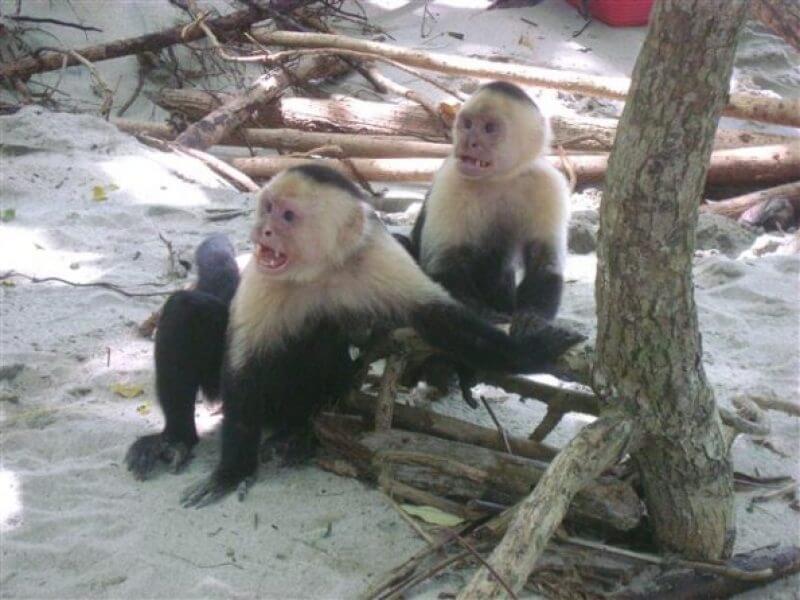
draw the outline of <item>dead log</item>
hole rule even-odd
[[[654,579],[638,585],[636,590],[623,590],[608,597],[613,600],[666,600],[677,598],[684,600],[704,600],[708,598],[727,598],[751,589],[762,586],[793,574],[800,572],[800,550],[797,546],[781,547],[771,546],[736,555],[729,560],[725,566],[746,572],[771,571],[770,576],[756,580],[737,578],[690,569],[676,569],[660,575]]]
[[[751,10],[753,16],[784,39],[800,53],[800,4],[794,0],[755,0],[752,5]]]
[[[270,128],[300,129],[306,132],[319,132],[411,136],[445,142],[437,121],[420,106],[410,103],[391,104],[339,96],[332,99],[297,98],[282,98],[260,107],[252,120],[253,124]],[[554,134],[554,147],[561,144],[565,149],[589,152],[607,152],[611,150],[616,132],[617,120],[583,116],[557,116],[550,119]],[[230,98],[231,94],[204,92],[199,89],[162,89],[154,98],[154,102],[166,110],[184,113],[191,119],[200,119]],[[798,138],[736,130],[717,130],[715,149],[722,149],[790,143]],[[438,154],[417,154],[417,156],[443,156]],[[295,148],[302,151],[311,148]],[[375,158],[384,155],[372,154]]]
[[[551,537],[570,509],[574,511],[575,500],[587,491],[586,487],[606,469],[616,463],[628,449],[633,426],[630,421],[609,417],[602,417],[581,430],[554,459],[530,495],[521,502],[503,539],[494,550],[488,560],[499,576],[515,590],[521,589],[538,557],[542,554]],[[457,596],[461,599],[499,597],[499,587],[491,572],[484,565]]]
[[[575,150],[605,152],[610,152],[615,138],[618,124],[618,119],[594,117],[582,115],[565,117],[558,115],[551,118],[551,124],[554,132],[553,147],[562,146],[568,150]],[[758,146],[785,144],[800,141],[798,137],[768,134],[737,129],[717,129],[715,136],[714,150],[718,150]]]
[[[592,75],[511,63],[500,63],[468,57],[429,52],[339,35],[282,31],[269,31],[260,27],[253,34],[255,39],[264,44],[302,48],[324,48],[334,52],[338,50],[350,50],[384,57],[410,66],[457,75],[512,80],[525,85],[556,89],[596,96],[625,100],[630,86],[630,78]],[[800,127],[800,100],[767,98],[733,93],[723,114],[733,117]]]
[[[375,479],[385,474],[396,481],[447,498],[457,500],[480,499],[503,504],[513,504],[529,493],[544,474],[547,464],[542,462],[423,434],[396,430],[363,432],[354,429],[352,421],[338,415],[323,414],[315,420],[315,432],[326,449],[352,462],[359,470],[361,476]],[[600,470],[576,497],[569,510],[568,518],[580,523],[618,532],[630,531],[638,525],[642,516],[641,502],[629,484],[609,477],[599,477]]]
[[[442,164],[442,158],[387,158],[383,159],[355,158],[347,164],[335,159],[323,163],[350,177],[353,176],[351,166],[364,178],[371,181],[422,183],[429,183]],[[286,168],[316,161],[312,159],[281,157],[259,157],[255,158],[234,158],[230,162],[243,172],[255,178],[267,179]],[[606,155],[573,155],[569,157],[576,172],[580,183],[601,182],[607,161]],[[556,168],[562,168],[560,157],[548,157]]]
[[[98,45],[81,48],[75,51],[81,57],[93,63],[148,51],[157,51],[175,44],[190,42],[203,38],[205,34],[200,27],[195,27],[188,24],[182,24],[175,27],[133,38],[128,38]],[[0,78],[27,78],[34,74],[61,69],[65,59],[67,67],[81,64],[75,54],[47,51],[34,56],[27,57],[0,65]],[[217,32],[241,32],[247,29],[250,25],[266,18],[266,13],[259,10],[245,9],[220,17],[209,19],[204,23]]]
[[[705,212],[719,214],[730,218],[737,219],[747,210],[766,201],[776,198],[785,198],[793,202],[800,202],[800,180],[785,184],[720,201],[706,203],[700,206],[700,211]]]
[[[277,97],[288,87],[298,81],[303,82],[309,79],[339,75],[350,69],[350,65],[333,56],[319,57],[303,57],[291,71],[282,70],[259,77],[247,91],[235,97],[211,112],[199,121],[191,125],[176,138],[176,143],[183,146],[202,150],[216,144],[238,127],[248,120],[258,105],[265,104]]]
[[[800,142],[795,144],[723,150],[712,153],[706,185],[725,185],[780,184],[795,180],[800,169]],[[361,158],[350,161],[354,169],[367,180],[383,181],[429,183],[443,161],[435,158],[417,159],[373,159]],[[252,177],[266,179],[286,168],[310,161],[305,159],[278,157],[258,157],[254,158],[233,158],[232,164]],[[569,155],[579,184],[597,183],[603,181],[607,166],[608,154],[592,155]],[[338,161],[328,161],[325,163],[351,177],[350,167]],[[555,167],[563,171],[564,167],[559,157],[547,157]]]
[[[457,441],[498,451],[505,452],[505,443],[497,430],[478,425],[429,410],[396,403],[394,407],[393,428],[432,435],[448,440]],[[557,449],[545,444],[530,440],[508,436],[508,440],[514,455],[549,462],[557,453]],[[375,407],[375,397],[361,393],[352,395],[348,399],[347,406],[356,410],[366,416],[373,414]]]
[[[228,146],[246,146],[272,148],[283,152],[306,152],[334,147],[340,149],[342,154],[349,157],[370,157],[381,158],[404,157],[445,157],[452,151],[449,144],[422,141],[404,137],[312,132],[281,128],[277,129],[249,128],[239,130],[219,141],[219,145]],[[143,134],[171,141],[177,135],[171,125],[164,123],[155,123],[122,119],[111,120],[120,130],[134,134]]]

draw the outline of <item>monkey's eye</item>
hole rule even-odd
[[[497,125],[493,122],[490,121],[485,124],[484,129],[487,134],[491,134],[497,130]]]
[[[472,125],[472,123],[471,119],[467,118],[464,118],[462,122],[465,129],[471,129]]]
[[[284,220],[290,223],[294,220],[296,215],[293,211],[289,210],[288,210],[284,212],[283,216]]]

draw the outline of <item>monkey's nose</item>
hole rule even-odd
[[[263,234],[267,237],[271,236],[272,235],[272,231],[268,229],[265,229],[263,232]]]

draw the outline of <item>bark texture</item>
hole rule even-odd
[[[712,148],[716,126],[726,101],[737,35],[745,16],[746,4],[743,0],[664,0],[654,5],[650,29],[634,70],[630,95],[624,110],[606,178],[607,186],[601,209],[598,275],[596,289],[598,305],[597,361],[594,373],[595,389],[601,397],[637,418],[642,438],[634,457],[640,469],[646,504],[661,548],[695,559],[712,560],[730,555],[735,534],[732,467],[714,398],[704,372],[691,269],[698,207]]]

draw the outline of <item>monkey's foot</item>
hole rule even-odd
[[[300,432],[289,436],[284,443],[276,448],[282,460],[282,466],[298,466],[311,460],[315,455],[317,445],[317,441],[310,432]]]
[[[235,490],[240,501],[242,501],[255,479],[255,476],[236,476],[219,471],[215,471],[210,477],[186,488],[181,496],[180,502],[184,508],[200,508],[216,502]]]
[[[145,480],[152,472],[160,461],[167,462],[171,471],[176,474],[185,466],[191,456],[191,447],[194,445],[183,442],[167,440],[163,433],[141,436],[131,446],[126,453],[125,460],[128,469],[137,480]]]

